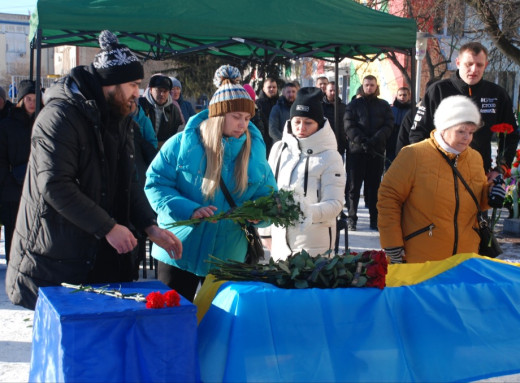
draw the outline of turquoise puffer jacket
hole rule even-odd
[[[230,207],[219,187],[213,199],[205,201],[201,191],[201,187],[206,168],[205,152],[200,137],[200,124],[208,118],[208,110],[204,110],[191,118],[183,131],[170,138],[162,147],[148,169],[145,191],[151,205],[158,215],[158,224],[162,227],[176,221],[190,219],[195,209],[212,204],[218,208],[217,212],[227,211]],[[172,260],[164,249],[153,245],[152,256],[160,261],[180,268],[200,276],[206,276],[210,267],[205,261],[212,255],[217,258],[244,261],[247,249],[247,242],[244,232],[239,225],[229,220],[222,220],[215,223],[201,223],[196,225],[176,227],[170,230],[183,242],[183,254],[181,260]],[[242,205],[247,200],[253,200],[269,194],[273,189],[277,190],[276,182],[266,158],[265,146],[260,131],[250,122],[248,127],[252,139],[251,152],[248,169],[249,183],[247,190],[241,195],[234,194],[235,182],[233,173],[236,159],[246,139],[245,134],[238,138],[223,138],[224,150],[224,164],[222,170],[222,177],[238,206]]]

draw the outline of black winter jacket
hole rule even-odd
[[[34,120],[34,116],[29,116],[23,107],[19,108],[11,108],[10,116],[0,122],[0,204],[3,202],[15,202],[19,201],[22,193],[22,187],[31,146],[31,131]]]
[[[390,106],[387,101],[378,98],[374,96],[365,96],[352,100],[346,107],[346,111],[344,117],[344,122],[350,153],[354,154],[359,153],[368,153],[384,155],[387,140],[390,136],[393,129],[394,119]]]
[[[15,107],[14,106],[11,101],[7,100],[6,99],[4,103],[4,107],[1,111],[0,109],[0,120],[1,120],[8,117],[11,109]]]
[[[484,126],[475,132],[471,146],[481,154],[484,162],[484,168],[487,173],[492,168],[491,149],[491,140],[493,133],[490,128],[495,124],[506,123],[513,125],[514,132],[506,136],[504,149],[503,140],[499,140],[499,146],[498,153],[505,153],[504,159],[499,158],[499,162],[510,166],[515,156],[516,150],[520,137],[511,99],[503,88],[491,82],[484,80],[470,87],[459,76],[458,71],[448,79],[442,80],[429,86],[421,105],[418,109],[409,135],[410,143],[418,142],[430,137],[430,133],[434,128],[433,117],[438,106],[443,99],[454,95],[464,95],[471,98],[480,110]]]
[[[286,122],[290,117],[290,109],[293,103],[289,103],[284,96],[280,96],[276,104],[272,109],[269,118],[269,135],[272,139],[273,144],[278,141],[282,139],[283,131]]]
[[[39,287],[57,285],[63,282],[76,283],[89,283],[88,275],[101,248],[114,253],[114,249],[107,245],[104,237],[116,224],[143,229],[155,223],[155,215],[149,206],[143,191],[138,185],[134,176],[134,149],[131,117],[118,120],[110,119],[100,83],[87,67],[77,67],[72,70],[70,75],[61,79],[45,93],[46,105],[39,114],[33,126],[32,145],[11,251],[6,277],[6,292],[12,302],[28,308],[34,308]]]
[[[261,90],[259,96],[256,101],[256,104],[261,113],[262,117],[262,121],[264,128],[268,131],[270,113],[272,109],[279,99],[278,95],[274,97],[270,98]]]
[[[335,134],[338,146],[338,151],[343,157],[347,144],[347,140],[344,125],[343,117],[346,109],[346,105],[342,103],[340,98],[338,98],[338,118],[339,116],[337,127],[335,123],[334,103],[329,101],[324,95],[322,103],[324,115],[328,120]]]

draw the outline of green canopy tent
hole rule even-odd
[[[97,46],[97,35],[100,30],[107,29],[120,34],[121,42],[151,58],[161,59],[208,50],[212,52],[247,58],[251,60],[264,60],[279,56],[295,59],[308,56],[323,58],[336,56],[358,58],[391,50],[408,52],[415,46],[416,34],[416,22],[412,19],[406,19],[373,10],[350,0],[286,0],[282,1],[234,0],[219,1],[211,0],[188,1],[184,0],[38,0],[36,10],[31,19],[31,37],[36,37],[40,29],[42,46],[70,45]]]
[[[415,52],[416,28],[415,20],[402,18],[370,9],[351,0],[196,0],[38,0],[36,12],[31,16],[31,79],[35,50],[36,54],[36,79],[38,85],[40,76],[41,49],[64,45],[89,46],[98,47],[97,37],[100,31],[106,29],[118,34],[120,42],[125,44],[144,59],[164,60],[190,54],[205,53],[230,56],[252,62],[273,64],[284,60],[311,57],[335,61],[336,85],[338,85],[338,62],[347,57],[371,61],[380,54],[390,51],[397,51],[410,55]],[[415,72],[412,59],[412,77]]]

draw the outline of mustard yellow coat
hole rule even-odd
[[[404,246],[407,262],[425,262],[431,260],[441,260],[459,253],[478,253],[480,239],[477,232],[476,205],[467,190],[458,178],[455,185],[452,169],[437,148],[453,159],[457,156],[444,151],[435,140],[432,133],[429,139],[402,149],[384,176],[379,190],[377,207],[379,214],[378,226],[382,248],[397,247]],[[481,155],[473,149],[469,147],[457,157],[457,168],[473,191],[483,210],[488,209],[488,186]]]

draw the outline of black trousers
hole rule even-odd
[[[169,287],[177,291],[178,293],[191,302],[193,302],[199,283],[203,283],[206,277],[200,277],[192,273],[159,261],[158,263],[157,270],[158,279]]]
[[[6,261],[9,262],[10,249],[15,227],[16,219],[19,203],[18,201],[14,202],[0,202],[0,221],[4,227],[5,243],[5,247]]]
[[[130,253],[118,254],[116,250],[109,245],[105,238],[99,241],[98,251],[96,257],[93,269],[89,273],[87,277],[87,283],[108,283],[131,282],[137,279],[135,276],[135,263],[137,259],[136,249]]]
[[[383,156],[375,155],[364,153],[350,153],[348,165],[350,173],[349,208],[349,218],[355,222],[358,220],[357,213],[361,187],[364,182],[365,202],[368,208],[370,216],[370,221],[371,225],[377,225],[377,196],[383,172],[384,160]]]

